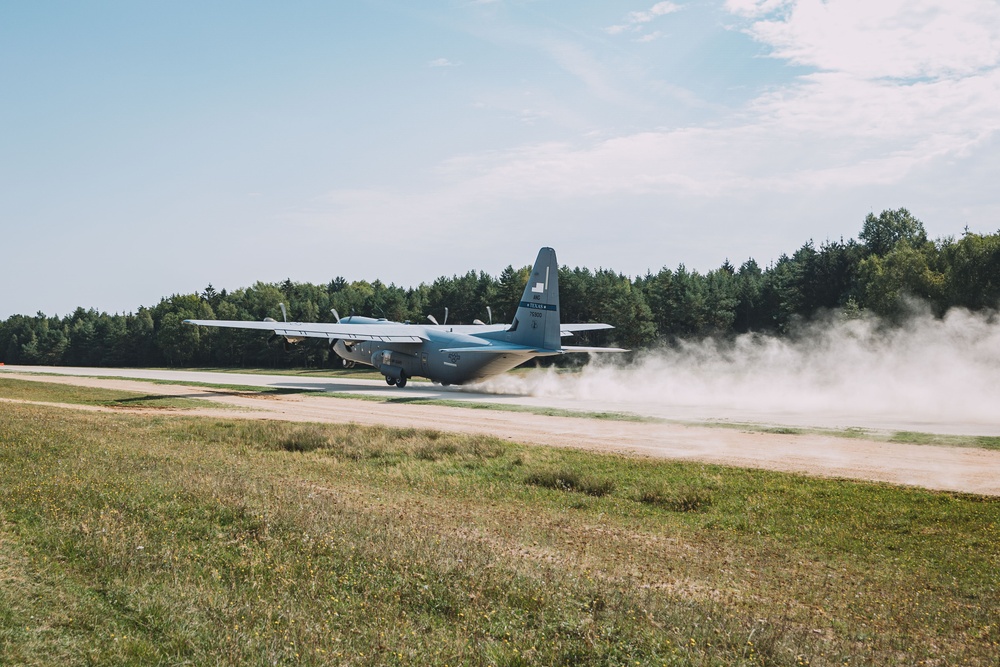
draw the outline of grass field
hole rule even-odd
[[[1000,499],[519,445],[492,439],[423,431],[123,414],[98,414],[6,403],[0,407],[0,664],[162,664],[715,665],[996,664],[1000,649]]]
[[[218,407],[206,400],[117,390],[80,387],[56,383],[30,381],[0,377],[0,397],[29,401],[89,405],[117,408],[166,408],[185,409]]]

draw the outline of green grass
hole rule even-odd
[[[96,414],[8,403],[0,408],[0,664],[236,664],[635,665],[950,664],[995,665],[1000,643],[997,609],[1000,605],[1000,499],[739,469],[517,445],[493,438],[415,430],[123,414]]]
[[[338,392],[320,392],[313,395],[337,398],[343,398],[381,403],[400,404],[430,405],[478,410],[494,410],[535,414],[547,416],[556,416],[599,419],[617,421],[644,422],[666,422],[662,419],[621,412],[605,412],[583,411],[502,403],[457,400],[451,399],[429,399],[410,396],[388,397],[376,395]]]
[[[816,435],[852,439],[862,439],[880,442],[956,447],[967,447],[1000,450],[1000,436],[953,435],[906,431],[882,431],[852,427],[844,429],[833,429],[810,427],[794,427],[738,422],[726,422],[720,421],[698,422],[675,422],[694,426],[733,429],[744,431],[788,435]]]
[[[268,375],[298,377],[356,379],[377,379],[381,380],[384,376],[373,368],[360,366],[352,369],[318,368],[310,369],[235,368],[223,367],[213,367],[194,369],[200,372],[212,372],[236,374]],[[414,382],[430,382],[415,377]],[[166,370],[178,370],[176,369],[162,369]]]
[[[118,408],[152,408],[177,409],[217,408],[217,405],[206,400],[150,394],[109,389],[88,388],[69,385],[15,379],[0,377],[0,396],[27,401],[78,404]]]
[[[986,449],[1000,449],[1000,436],[962,436],[924,433],[906,431],[894,432],[888,441],[893,442],[945,446],[976,447]]]

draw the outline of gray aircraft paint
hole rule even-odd
[[[561,345],[561,336],[570,336],[575,332],[613,328],[606,324],[561,324],[559,308],[558,265],[553,248],[542,248],[539,252],[511,325],[416,325],[352,316],[335,323],[251,322],[224,320],[185,320],[192,325],[268,330],[290,342],[310,338],[327,338],[333,351],[344,359],[374,367],[385,376],[387,383],[405,387],[407,377],[424,377],[443,384],[462,384],[480,380],[505,372],[532,358],[578,352],[622,352],[622,348],[573,347]]]

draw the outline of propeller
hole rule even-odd
[[[339,324],[341,320],[341,319],[337,310],[335,309],[331,309],[331,313],[332,313],[335,319],[335,322]]]
[[[446,325],[448,318],[449,310],[446,306],[444,309],[444,319],[440,326]],[[435,317],[431,314],[427,314],[426,318],[435,325],[439,325],[439,323]]]
[[[301,337],[293,337],[281,335],[274,333],[268,340],[269,345],[278,339],[283,339],[284,343],[283,346],[286,352],[291,351],[291,346],[303,340]],[[284,322],[288,323],[287,314],[287,310],[284,303],[278,303],[279,307],[282,313]],[[273,322],[277,323],[275,319],[266,316],[263,321],[268,322]]]
[[[488,305],[486,308],[488,314],[489,320],[490,325],[492,325],[492,314],[491,309]],[[473,324],[479,325],[483,325],[487,324],[480,319],[477,318],[473,320]]]

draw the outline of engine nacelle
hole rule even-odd
[[[419,372],[419,362],[416,356],[389,350],[381,350],[373,354],[371,358],[371,365],[385,376],[397,381],[404,376],[411,377]]]

